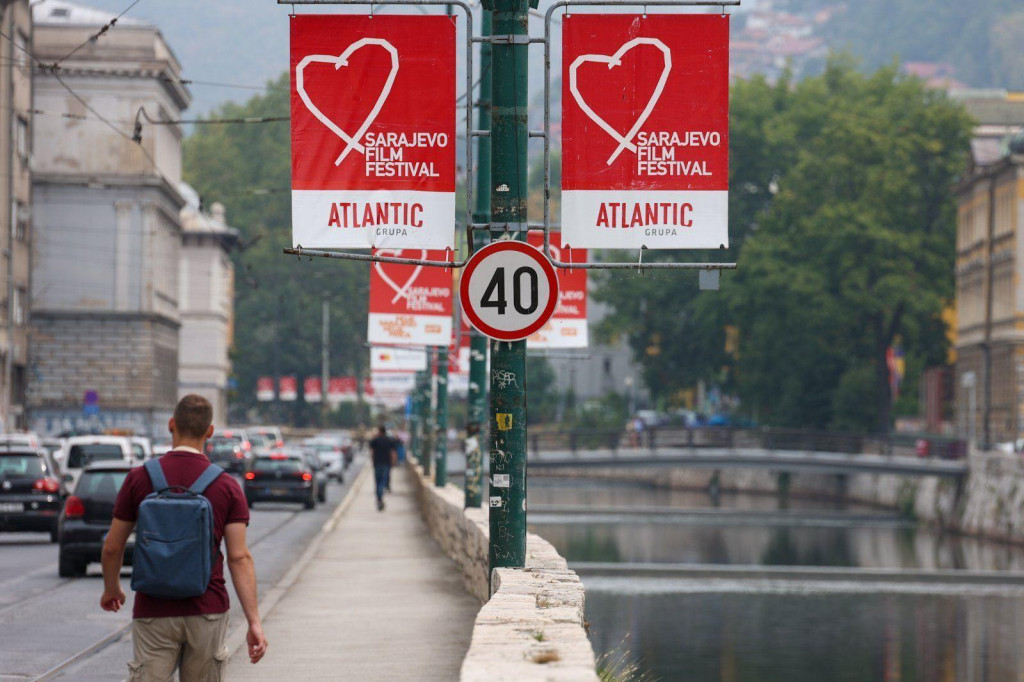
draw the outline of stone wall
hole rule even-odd
[[[585,595],[582,583],[551,544],[533,533],[527,536],[526,569],[496,569],[493,579],[493,593],[488,595],[488,519],[485,509],[463,509],[464,493],[452,484],[440,489],[416,466],[412,466],[424,517],[433,536],[447,555],[459,565],[468,591],[484,604],[476,619],[470,647],[461,670],[461,682],[548,682],[597,682],[595,656],[584,627]]]
[[[901,511],[921,521],[954,531],[1006,542],[1024,543],[1024,459],[1019,455],[974,452],[968,457],[969,473],[963,481],[938,476],[903,476],[888,474],[853,474],[847,475],[774,472],[756,469],[723,469],[717,472],[711,469],[619,468],[559,468],[534,470],[530,476],[572,476],[644,483],[658,487],[706,490],[716,484],[721,491],[737,491],[774,494],[785,489],[793,497],[832,499],[840,498],[864,504]]]

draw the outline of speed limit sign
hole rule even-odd
[[[555,310],[558,299],[558,284],[555,270],[549,259],[538,249],[524,242],[509,240],[503,240],[488,244],[475,252],[466,265],[460,281],[460,298],[465,316],[474,327],[488,337],[504,342],[525,339],[543,327]]]

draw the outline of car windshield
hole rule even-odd
[[[314,443],[307,446],[317,452],[334,452],[337,447],[329,443]]]
[[[99,499],[106,501],[113,501],[117,494],[128,473],[127,471],[104,471],[85,471],[75,488],[75,495],[81,498]]]
[[[253,445],[258,448],[272,448],[278,443],[272,434],[262,434],[258,433],[251,436],[250,438]]]
[[[239,446],[239,442],[232,439],[218,439],[208,441],[207,449],[209,453],[222,454],[226,454],[234,452]]]
[[[137,443],[133,443],[132,446],[133,455],[138,459],[144,459],[146,453],[145,449],[142,445]]]
[[[47,474],[46,464],[42,457],[32,454],[0,454],[0,478],[39,478]]]
[[[123,458],[123,452],[121,446],[116,444],[93,443],[93,444],[72,445],[70,449],[67,462],[67,467],[73,469],[82,468],[91,461],[110,460],[117,460]]]
[[[297,459],[287,458],[276,459],[266,458],[258,458],[254,463],[253,467],[256,472],[265,473],[273,473],[277,472],[288,473],[299,473],[303,468],[301,461]]]

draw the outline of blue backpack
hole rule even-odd
[[[145,469],[155,490],[140,503],[137,519],[131,586],[133,590],[153,597],[182,599],[200,596],[206,591],[211,575],[215,548],[212,504],[201,493],[223,473],[223,469],[212,463],[188,489],[168,486],[158,459],[151,459],[145,463]]]

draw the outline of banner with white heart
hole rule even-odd
[[[587,316],[587,270],[579,269],[557,269],[558,288],[558,302],[554,313],[545,325],[527,339],[527,349],[563,349],[588,347],[589,343]],[[551,231],[549,239],[549,249],[554,259],[561,262],[582,263],[587,262],[587,250],[562,248],[560,231]],[[528,235],[528,243],[543,251],[543,231],[530,231]]]
[[[372,344],[423,346],[448,346],[452,340],[453,275],[451,270],[443,268],[374,262],[371,268],[367,341]],[[443,251],[381,249],[373,251],[375,255],[418,259],[445,260]]]
[[[685,249],[722,248],[728,247],[728,165],[729,15],[711,14],[673,15],[580,14],[563,18],[562,175],[561,216],[563,244],[574,248],[636,248]]]
[[[364,15],[292,15],[291,20],[291,97],[293,246],[309,248],[452,248],[454,244],[455,204],[455,77],[455,18],[440,16],[370,16]]]

